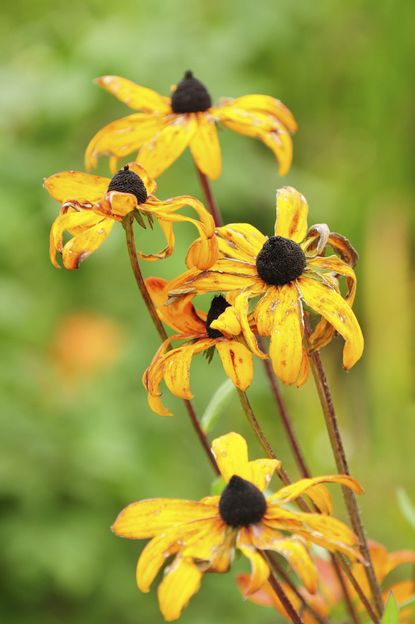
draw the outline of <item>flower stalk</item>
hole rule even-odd
[[[268,581],[272,588],[275,593],[279,599],[291,621],[295,624],[305,624],[302,618],[295,609],[285,592],[283,588],[277,579],[274,573],[271,573],[268,579]],[[264,558],[272,565],[267,555],[264,553]]]
[[[133,214],[129,214],[122,222],[125,231],[128,253],[132,270],[141,295],[156,329],[162,341],[166,340],[168,336],[158,315],[156,309],[149,293],[142,275],[137,256],[133,226],[134,220]],[[216,474],[220,473],[215,459],[211,451],[208,440],[199,423],[192,403],[188,400],[183,400],[187,412],[194,430]]]
[[[322,408],[338,473],[350,475],[349,467],[336,415],[332,396],[318,351],[309,350],[310,363],[317,390]],[[342,488],[344,498],[349,517],[354,531],[358,537],[360,551],[366,562],[365,571],[371,590],[377,615],[380,619],[383,612],[383,602],[380,589],[375,574],[357,501],[353,493]],[[306,340],[309,342],[311,331],[310,323],[308,318],[305,314],[304,323]]]

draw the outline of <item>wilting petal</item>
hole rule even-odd
[[[257,340],[250,325],[249,318],[249,297],[252,296],[250,292],[244,292],[235,297],[233,304],[234,308],[239,320],[246,343],[250,350],[259,358],[264,359],[267,357],[261,350],[258,345]]]
[[[359,257],[357,251],[353,247],[347,238],[340,234],[333,232],[331,232],[328,239],[328,243],[332,248],[335,252],[339,254],[343,261],[350,265],[351,267],[355,266],[357,262]]]
[[[190,142],[190,149],[193,157],[199,170],[213,180],[215,180],[221,175],[221,151],[214,119],[210,117],[205,113],[196,113],[197,125],[196,131]]]
[[[301,244],[301,247],[308,258],[314,258],[314,257],[322,254],[327,244],[330,235],[330,231],[327,224],[315,224],[309,229],[305,238]]]
[[[164,117],[157,114],[135,113],[110,123],[100,130],[91,140],[87,147],[85,155],[85,159],[86,169],[96,168],[98,156],[102,154],[110,155],[120,158],[124,157],[134,151],[138,150],[141,145],[155,135],[171,121],[171,116]]]
[[[295,189],[291,187],[284,187],[277,190],[276,197],[276,212],[275,235],[287,238],[299,243],[303,240],[306,234],[307,228],[308,205],[304,196]]]
[[[106,239],[111,231],[114,224],[114,219],[101,218],[100,221],[80,234],[76,235],[63,246],[62,258],[65,268],[71,270],[79,268],[81,262],[92,253],[98,249]]]
[[[301,305],[295,283],[291,283],[275,289],[276,294],[273,323],[269,352],[275,374],[286,384],[291,384],[296,383],[301,370],[303,355],[302,336],[303,332],[302,323],[302,314]]]
[[[202,351],[209,348],[215,344],[214,339],[207,338],[199,340],[193,344],[189,343],[171,351],[165,356],[164,369],[164,380],[171,393],[180,398],[188,400],[193,398],[190,388],[190,367],[193,356]]]
[[[308,591],[315,593],[317,589],[317,570],[303,541],[296,537],[282,538],[280,533],[264,525],[260,524],[251,528],[251,538],[254,545],[261,550],[270,550],[278,553],[284,557],[301,580]]]
[[[189,144],[193,137],[197,127],[195,118],[192,116],[179,115],[174,117],[170,124],[159,131],[147,142],[141,146],[138,156],[139,163],[155,178],[156,178],[175,161]]]
[[[267,237],[262,234],[259,230],[250,224],[240,223],[233,223],[216,229],[216,233],[218,240],[219,251],[222,256],[235,260],[239,260],[250,263],[255,267],[256,258],[259,252],[267,240]]]
[[[236,544],[238,549],[250,560],[251,566],[250,584],[247,592],[249,593],[257,591],[268,579],[270,572],[269,567],[263,556],[258,551],[252,542],[251,529],[245,528],[241,528],[239,531]]]
[[[251,472],[248,461],[248,454],[247,443],[241,435],[231,432],[212,441],[212,450],[223,478],[227,482],[235,475],[247,480],[250,479]]]
[[[156,192],[157,186],[156,182],[141,165],[136,162],[129,162],[128,165],[130,171],[131,171],[140,177],[146,189],[148,197],[149,196]]]
[[[352,267],[336,256],[320,257],[321,256],[307,260],[307,270],[311,269],[314,272],[320,272],[323,276],[325,271],[331,273],[337,276],[341,276],[346,277],[347,288],[348,288],[345,298],[351,307],[353,303],[356,291],[356,276]]]
[[[358,322],[352,310],[349,305],[335,290],[316,280],[304,277],[300,277],[297,281],[300,290],[305,303],[322,316],[341,334],[345,341],[343,353],[343,365],[345,369],[351,368],[360,358],[362,354],[364,346],[364,339]]]
[[[199,293],[199,294],[218,291],[221,292],[235,291],[252,288],[254,286],[263,284],[262,280],[254,275],[250,275],[246,273],[241,273],[241,267],[231,261],[220,260],[209,269],[205,271],[199,271],[191,269],[169,283],[169,295],[173,297],[179,295],[190,293]]]
[[[263,297],[258,302],[255,307],[254,314],[255,323],[259,336],[271,336],[274,319],[274,314],[276,303],[278,300],[278,291],[276,287],[269,286]]]
[[[116,191],[113,191],[108,194],[108,199],[111,209],[111,213],[114,217],[118,217],[118,220],[122,220],[126,215],[134,211],[138,207],[137,198],[133,194],[120,192]]]
[[[307,381],[309,374],[310,367],[309,358],[307,351],[303,348],[302,364],[301,365],[300,371],[298,377],[296,381],[296,387],[300,387]]]
[[[48,177],[44,181],[44,186],[50,195],[61,203],[72,201],[79,203],[94,203],[105,196],[111,180],[106,177],[97,176],[77,171],[64,171]]]
[[[197,565],[190,560],[177,557],[169,568],[163,580],[158,588],[158,598],[161,611],[165,620],[170,621],[178,619],[192,596],[200,590],[201,581],[203,574]]]
[[[278,129],[273,132],[265,134],[262,138],[263,143],[272,150],[279,164],[279,174],[282,176],[288,172],[292,164],[293,152],[293,146],[291,136],[282,125],[279,125]]]
[[[216,329],[226,336],[239,336],[242,332],[242,328],[237,315],[233,306],[228,306],[225,310],[217,319],[211,322],[210,326],[212,329]]]
[[[61,212],[52,225],[50,233],[50,245],[49,252],[51,263],[57,268],[61,268],[56,259],[56,254],[62,252],[63,246],[63,233],[67,231],[75,234],[79,234],[102,221],[103,217],[95,213],[91,210],[70,210],[67,212]]]
[[[251,385],[253,377],[253,369],[252,354],[243,343],[233,340],[229,340],[225,339],[216,341],[216,348],[220,356],[225,372],[235,386],[244,391]]]
[[[260,459],[258,460],[250,461],[249,465],[251,473],[249,480],[251,482],[259,489],[263,491],[267,488],[273,475],[281,466],[281,461],[274,459]]]
[[[271,115],[276,118],[293,133],[297,130],[297,125],[294,117],[289,109],[279,100],[270,96],[257,94],[252,94],[250,95],[242,96],[237,98],[232,101],[232,106],[254,112],[255,111]]]
[[[158,313],[161,320],[175,330],[184,335],[205,334],[205,324],[198,314],[191,302],[192,296],[186,296],[177,298],[170,304],[166,306],[166,290],[167,280],[155,277],[150,277],[145,280],[146,286],[155,305]]]
[[[307,494],[319,507],[323,506],[322,512],[330,506],[330,501],[324,493],[315,487],[323,483],[337,483],[352,490],[358,494],[362,494],[363,490],[359,483],[354,479],[347,475],[330,475],[312,478],[305,478],[282,488],[268,498],[267,501],[268,505],[279,504],[277,505],[285,504],[294,500],[303,494]]]
[[[166,240],[167,244],[162,250],[157,253],[153,253],[147,254],[142,252],[138,252],[140,257],[144,260],[149,261],[156,261],[170,257],[173,252],[175,243],[175,237],[173,229],[173,224],[158,217],[158,223],[162,230]]]
[[[201,502],[166,498],[147,499],[132,503],[121,511],[112,527],[112,531],[118,536],[133,539],[139,539],[153,537],[174,526],[209,518],[217,516],[217,507],[208,505]]]
[[[96,81],[100,86],[104,88],[121,101],[131,108],[148,112],[171,112],[170,102],[170,98],[164,97],[151,89],[138,85],[127,79],[118,76],[106,75],[98,78]]]

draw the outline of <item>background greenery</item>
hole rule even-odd
[[[311,222],[325,222],[351,239],[361,254],[356,309],[368,343],[362,361],[347,375],[341,370],[341,343],[339,339],[323,353],[349,452],[352,469],[367,489],[361,504],[369,535],[393,549],[413,545],[413,531],[397,505],[396,487],[413,488],[414,405],[410,386],[415,374],[411,353],[411,308],[410,227],[414,198],[414,88],[413,3],[322,0],[315,2],[284,0],[241,1],[135,2],[18,0],[5,6],[0,27],[1,65],[1,238],[2,259],[0,316],[3,347],[0,368],[2,395],[0,477],[1,529],[0,567],[2,576],[0,619],[9,624],[99,623],[124,624],[161,621],[154,593],[147,597],[135,590],[134,567],[141,544],[115,538],[108,529],[118,511],[130,501],[149,496],[204,497],[210,490],[211,474],[180,404],[168,399],[176,409],[175,418],[161,419],[149,411],[139,377],[159,344],[133,284],[120,228],[115,228],[108,242],[76,272],[56,271],[48,261],[48,231],[58,207],[41,188],[42,178],[62,169],[83,168],[83,150],[91,136],[104,124],[127,113],[127,108],[91,82],[98,75],[116,73],[166,93],[189,67],[206,83],[214,98],[259,92],[278,96],[294,111],[299,123],[293,170],[281,180],[270,152],[259,143],[223,130],[221,134],[225,174],[213,187],[227,221],[250,221],[267,232],[272,232],[275,188],[288,183],[304,192],[311,206]],[[274,621],[275,613],[242,602],[231,573],[208,577],[182,618],[184,623]],[[299,391],[285,387],[284,393],[314,473],[333,472],[333,464],[312,381]],[[295,474],[260,367],[249,396],[287,468]],[[187,192],[201,196],[188,154],[159,179],[160,198]],[[193,366],[192,381],[197,409],[202,412],[224,375],[216,359],[210,365],[202,358]],[[167,278],[183,268],[183,252],[195,233],[190,228],[178,226],[179,243],[173,260],[144,267]],[[213,433],[237,430],[251,438],[235,398]],[[158,235],[139,231],[140,243],[149,250],[159,243]],[[252,439],[251,455],[261,455]],[[337,515],[345,515],[339,500]]]

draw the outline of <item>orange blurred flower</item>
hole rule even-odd
[[[106,89],[131,108],[140,111],[108,124],[93,137],[86,150],[86,165],[88,169],[96,167],[98,155],[105,154],[111,155],[110,164],[112,171],[116,171],[118,159],[126,156],[139,148],[137,159],[156,178],[175,161],[188,145],[199,169],[211,179],[217,179],[221,172],[221,152],[216,127],[217,122],[238,133],[259,139],[272,150],[279,164],[281,176],[289,170],[292,158],[292,143],[290,134],[296,132],[297,126],[292,113],[278,100],[272,97],[258,94],[225,99],[217,106],[213,106],[210,96],[205,86],[193,76],[192,72],[187,71],[182,81],[175,87],[171,98],[162,96],[156,92],[118,76],[101,76],[97,81],[99,85]]]

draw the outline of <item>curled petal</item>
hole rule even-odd
[[[146,286],[155,305],[160,318],[166,324],[183,335],[188,335],[203,334],[205,331],[205,323],[199,315],[191,302],[192,296],[190,295],[175,299],[171,304],[166,305],[166,286],[168,282],[162,278],[150,277],[145,280]]]
[[[208,505],[201,502],[177,499],[163,498],[147,499],[132,503],[121,511],[112,527],[112,531],[118,536],[131,539],[139,539],[153,537],[175,526],[217,516],[217,507]]]
[[[213,440],[212,445],[212,451],[214,455],[221,473],[225,481],[228,482],[232,476],[236,475],[249,481],[251,473],[248,461],[248,452],[246,440],[241,435],[232,432]]]
[[[303,334],[301,305],[295,284],[291,283],[280,287],[275,287],[275,292],[276,296],[275,303],[272,331],[269,352],[275,374],[286,384],[291,384],[296,383],[301,372],[303,359],[303,353],[302,338]]]
[[[98,78],[95,82],[108,91],[118,99],[131,108],[148,112],[154,111],[167,113],[171,111],[170,102],[170,98],[164,97],[151,89],[138,85],[127,79],[118,76],[106,75]]]
[[[138,159],[140,163],[155,179],[175,161],[189,144],[195,134],[197,127],[196,118],[192,115],[175,115],[167,126],[161,128],[157,133],[152,135],[146,143],[142,144],[138,155]]]
[[[99,155],[106,154],[118,158],[122,158],[134,151],[138,150],[141,145],[155,135],[171,121],[171,116],[162,116],[158,114],[135,113],[110,123],[100,130],[91,140],[87,147],[85,155],[85,164],[87,169],[96,168]],[[116,163],[113,158],[113,167]]]
[[[210,323],[210,327],[213,329],[216,329],[226,336],[238,336],[242,333],[242,329],[237,315],[233,306],[228,306],[225,310],[218,318]]]
[[[190,142],[190,148],[192,155],[199,170],[213,180],[215,180],[221,175],[221,151],[214,119],[206,115],[206,113],[196,113],[197,124],[197,128],[193,137]]]
[[[302,296],[306,304],[322,316],[341,334],[345,341],[343,353],[343,365],[346,370],[351,368],[360,358],[362,354],[364,346],[364,339],[358,322],[352,310],[347,302],[332,288],[316,280],[303,276],[297,280]]]
[[[161,218],[158,218],[158,222],[162,230],[166,240],[167,244],[162,250],[157,253],[153,253],[147,254],[142,252],[138,252],[139,256],[144,260],[149,261],[156,261],[170,257],[174,250],[175,241],[175,237],[172,224],[170,221],[166,221]]]
[[[330,235],[330,231],[327,224],[315,224],[309,229],[305,238],[301,245],[302,248],[307,257],[313,257],[321,255],[326,246]]]
[[[52,225],[50,233],[50,245],[49,252],[51,263],[57,268],[61,268],[56,259],[56,254],[62,252],[63,248],[63,234],[66,230],[74,235],[79,234],[87,230],[103,220],[103,217],[90,210],[70,210],[66,212],[61,212]]]
[[[163,580],[158,588],[158,598],[161,611],[165,620],[170,621],[178,619],[192,596],[200,590],[201,581],[203,574],[197,565],[190,559],[184,559],[177,556],[173,563],[169,568]]]
[[[229,340],[225,339],[216,341],[216,348],[220,356],[225,372],[237,388],[244,391],[251,385],[253,377],[253,369],[252,354],[243,343],[233,340]]]
[[[128,214],[134,211],[138,206],[137,200],[135,196],[129,193],[125,193],[116,191],[111,191],[113,192],[108,193],[108,199],[111,210],[111,215],[121,220]]]
[[[48,177],[44,181],[44,186],[51,196],[62,204],[71,201],[75,201],[81,204],[86,203],[93,204],[106,195],[106,193],[111,180],[107,177],[103,177],[77,171],[64,171]]]
[[[329,235],[328,243],[332,248],[335,252],[339,254],[343,261],[350,265],[351,267],[355,266],[358,260],[358,254],[346,237],[337,233],[333,232]]]
[[[238,108],[254,112],[254,111],[270,115],[278,119],[290,132],[294,133],[297,129],[297,124],[294,117],[289,109],[279,100],[270,96],[257,94],[252,94],[250,95],[242,96],[237,98],[232,101],[232,105]]]
[[[277,504],[281,505],[295,500],[305,492],[317,505],[319,500],[323,506],[327,507],[322,500],[321,491],[315,488],[323,483],[337,483],[352,490],[358,494],[362,494],[363,490],[359,483],[354,479],[347,475],[330,475],[312,478],[305,478],[282,488],[272,495],[267,500],[269,505]]]
[[[287,238],[299,243],[303,240],[306,234],[307,228],[308,205],[306,200],[303,195],[291,187],[284,187],[277,190],[276,197],[276,210],[275,235]]]
[[[149,196],[155,193],[157,186],[156,182],[141,165],[136,162],[129,162],[128,165],[130,171],[131,171],[140,177],[146,189],[147,195]]]
[[[252,593],[260,589],[267,580],[270,573],[269,567],[262,554],[260,554],[252,542],[251,533],[249,529],[245,528],[241,528],[238,534],[236,546],[250,561],[251,565],[250,585],[246,593]]]
[[[282,176],[288,172],[292,164],[293,152],[293,143],[290,135],[281,124],[276,131],[266,134],[261,138],[264,144],[271,149],[279,163],[279,174]]]

